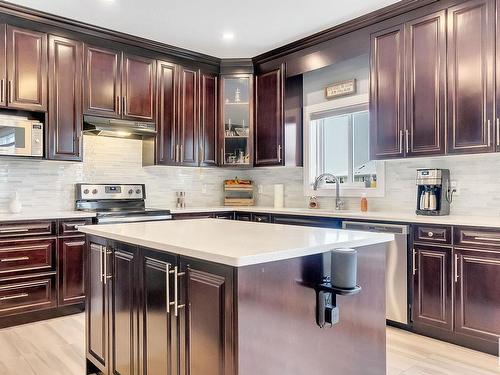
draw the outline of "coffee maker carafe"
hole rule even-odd
[[[448,169],[417,169],[417,206],[416,213],[419,215],[429,215],[433,216],[448,215],[450,210],[451,197],[450,196],[450,174]]]

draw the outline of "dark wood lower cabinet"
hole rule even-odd
[[[59,257],[58,255],[59,267],[58,279],[59,285],[59,305],[69,305],[77,303],[83,303],[85,299],[85,264],[84,260],[85,254],[85,237],[80,236],[78,237],[64,238],[59,240]]]
[[[455,332],[491,342],[493,347],[497,346],[500,335],[500,252],[486,251],[467,249],[455,249],[455,321]]]
[[[413,292],[413,320],[415,325],[424,324],[448,330],[453,329],[452,298],[452,249],[447,247],[441,247],[429,245],[415,245],[413,250],[415,263],[414,265],[413,276],[414,287]]]

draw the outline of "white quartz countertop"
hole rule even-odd
[[[97,216],[95,213],[82,211],[24,211],[18,214],[6,213],[0,213],[0,222],[23,221],[38,220],[61,219],[68,219],[89,218]]]
[[[359,211],[349,210],[343,210],[339,211],[322,209],[292,208],[279,208],[254,206],[244,207],[224,207],[205,207],[178,209],[170,209],[173,214],[205,212],[220,212],[229,211],[248,212],[278,214],[305,216],[328,217],[333,218],[361,220],[408,223],[415,223],[445,225],[470,226],[500,228],[500,215],[496,216],[453,215],[439,216],[421,216],[411,212],[379,211],[371,211],[364,213]]]
[[[392,234],[373,233],[321,228],[303,227],[284,225],[211,219],[195,219],[191,220],[168,221],[99,225],[80,227],[79,230],[85,233],[154,249],[238,267],[300,257],[329,251],[333,249],[344,248],[353,248],[389,242],[395,238]]]

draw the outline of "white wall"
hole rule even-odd
[[[294,167],[258,168],[251,170],[240,171],[217,168],[142,167],[141,157],[142,149],[140,141],[84,136],[84,163],[19,160],[0,158],[0,210],[5,212],[13,192],[19,191],[26,210],[72,210],[74,203],[74,184],[80,182],[145,183],[148,195],[147,204],[151,207],[173,207],[175,203],[175,190],[187,190],[187,202],[190,207],[222,205],[222,180],[235,177],[250,178],[263,186],[263,194],[256,194],[257,204],[263,206],[273,205],[273,184],[285,183],[285,206],[290,207],[306,207],[308,198],[303,195],[302,168]],[[414,211],[416,199],[415,180],[417,168],[449,168],[453,180],[457,181],[460,192],[452,206],[452,213],[494,216],[500,215],[500,174],[497,169],[500,164],[500,153],[491,154],[396,160],[386,162],[386,195],[382,198],[369,198],[369,210]],[[356,198],[351,198],[347,200],[348,209],[357,209],[360,200]],[[326,208],[333,208],[333,198],[322,198],[321,203]],[[201,192],[204,184],[207,189],[206,195]]]

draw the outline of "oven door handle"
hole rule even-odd
[[[173,215],[167,214],[163,215],[139,216],[125,216],[103,217],[97,219],[98,224],[119,223],[139,222],[146,221],[150,221],[171,220]]]

